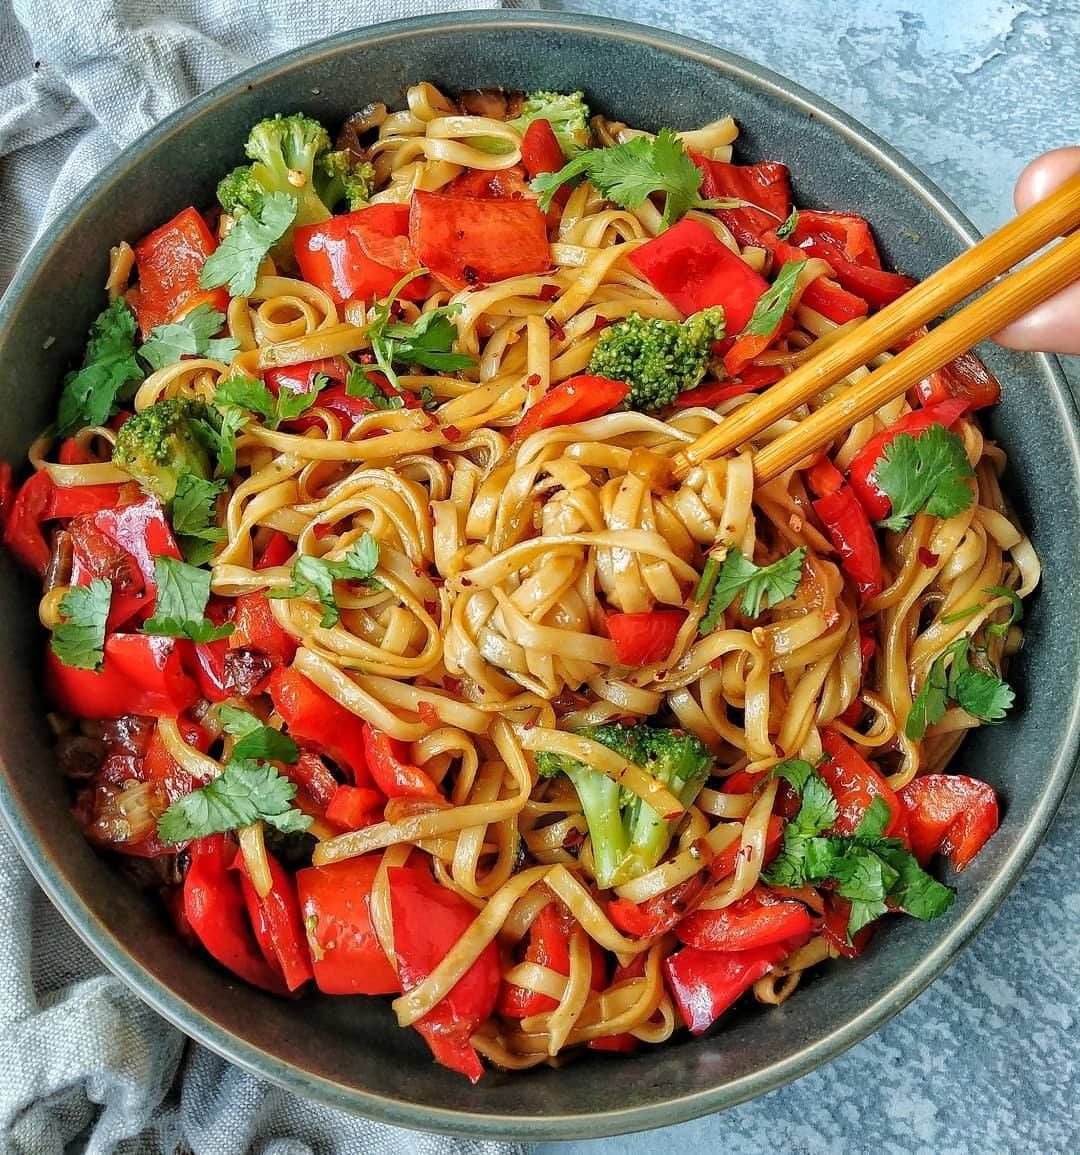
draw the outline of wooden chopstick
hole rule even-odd
[[[1080,227],[1080,178],[1077,174],[1049,196],[974,246],[845,336],[810,359],[750,404],[738,410],[672,458],[674,476],[681,480],[700,462],[738,447],[782,417],[882,353],[1054,239]],[[1022,299],[1013,290],[1002,296],[985,316],[1002,318],[971,325],[969,341],[930,365],[926,352],[905,362],[907,366],[923,366],[920,376],[937,368],[1074,280],[1080,268],[1074,254],[1072,271],[1057,264],[1056,287],[1041,293],[1041,275],[1025,277]],[[918,375],[902,386],[901,377],[888,378],[897,388],[860,415],[870,412],[917,382]],[[869,387],[881,368],[839,399],[854,407],[856,391]],[[929,346],[936,351],[953,347],[953,336]],[[916,348],[945,328],[944,324],[910,347]],[[775,454],[765,460],[771,470],[780,458]],[[853,416],[837,429],[849,427],[857,418]],[[768,474],[774,477],[785,465]]]

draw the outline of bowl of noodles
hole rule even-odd
[[[716,49],[618,22],[506,14],[432,17],[351,33],[267,62],[198,99],[139,140],[49,229],[0,304],[5,615],[2,813],[49,898],[100,957],[166,1019],[234,1062],[299,1093],[388,1122],[456,1134],[561,1138],[667,1125],[762,1094],[822,1064],[881,1025],[943,970],[1015,883],[1060,803],[1077,753],[1079,460],[1073,402],[1053,361],[994,348],[954,363],[774,479],[755,477],[753,453],[798,422],[801,409],[722,455],[679,468],[690,446],[973,241],[960,212],[884,143],[793,84]]]

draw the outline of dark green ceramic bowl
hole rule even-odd
[[[388,1122],[466,1135],[549,1137],[595,1136],[675,1123],[769,1091],[831,1059],[884,1023],[942,971],[1003,899],[1036,848],[1063,795],[1076,756],[1080,675],[1080,549],[1080,469],[1073,402],[1053,361],[990,348],[985,356],[1006,386],[1003,400],[986,421],[1010,454],[1009,492],[1045,563],[1044,582],[1028,614],[1026,647],[1011,670],[1021,703],[1007,724],[971,736],[958,763],[993,783],[1005,801],[1002,828],[957,884],[959,898],[947,916],[931,925],[897,920],[875,938],[863,961],[823,966],[781,1009],[740,1009],[704,1038],[678,1040],[620,1062],[604,1056],[518,1075],[490,1072],[476,1088],[432,1063],[420,1036],[397,1028],[388,1005],[381,1000],[308,997],[301,1002],[277,1001],[232,980],[204,956],[183,947],[158,909],[87,846],[67,809],[36,677],[42,646],[34,593],[4,557],[0,567],[5,644],[0,655],[2,810],[25,858],[51,899],[102,960],[172,1024],[242,1066],[299,1093]],[[922,278],[973,241],[976,232],[960,212],[902,158],[847,117],[787,80],[717,49],[613,20],[505,14],[447,16],[375,27],[274,59],[213,90],[155,128],[88,187],[29,256],[0,306],[0,459],[19,461],[35,433],[52,419],[60,374],[79,357],[88,323],[100,308],[109,245],[137,238],[187,204],[211,203],[217,178],[237,162],[250,123],[275,111],[300,108],[332,124],[373,99],[400,103],[407,85],[424,78],[450,90],[502,83],[523,88],[585,89],[593,106],[647,128],[693,126],[730,112],[742,126],[738,159],[779,158],[791,165],[798,204],[851,209],[870,218],[891,263]]]

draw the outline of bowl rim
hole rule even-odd
[[[837,1029],[807,1043],[791,1056],[723,1085],[642,1106],[569,1115],[485,1113],[424,1105],[356,1088],[286,1063],[209,1019],[128,954],[52,861],[43,844],[22,821],[11,792],[0,781],[0,817],[21,856],[51,902],[96,956],[173,1027],[243,1069],[301,1096],[393,1125],[470,1137],[541,1140],[592,1138],[672,1125],[737,1104],[779,1088],[841,1054],[880,1028],[945,971],[1012,890],[1043,838],[1063,798],[1080,754],[1080,695],[1065,722],[1066,735],[1033,815],[983,891],[913,969]],[[919,196],[967,246],[980,236],[975,226],[937,186],[879,136],[833,104],[770,69],[718,47],[645,25],[582,14],[492,10],[443,13],[369,25],[293,49],[250,67],[196,97],[157,123],[90,179],[19,264],[0,302],[0,349],[21,296],[50,252],[60,246],[86,206],[139,161],[148,149],[183,129],[188,120],[244,90],[299,66],[326,59],[360,45],[386,45],[427,32],[512,28],[587,34],[650,46],[719,69],[825,122]],[[1080,474],[1080,420],[1075,399],[1056,359],[1044,353],[1032,356],[1049,379],[1067,431],[1074,472]]]

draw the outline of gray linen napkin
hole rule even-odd
[[[294,1155],[369,1152],[384,1155],[513,1155],[517,1146],[452,1140],[374,1124],[291,1096],[231,1066],[171,1029],[97,962],[41,894],[8,840],[0,830],[0,1151],[52,1155],[79,1138],[89,1152],[164,1153]],[[243,67],[294,46],[367,23],[441,10],[499,7],[497,0],[353,0],[181,0],[171,4],[142,0],[17,0],[13,9],[0,0],[0,199],[5,215],[0,238],[0,290],[36,235],[100,168],[162,116]]]

